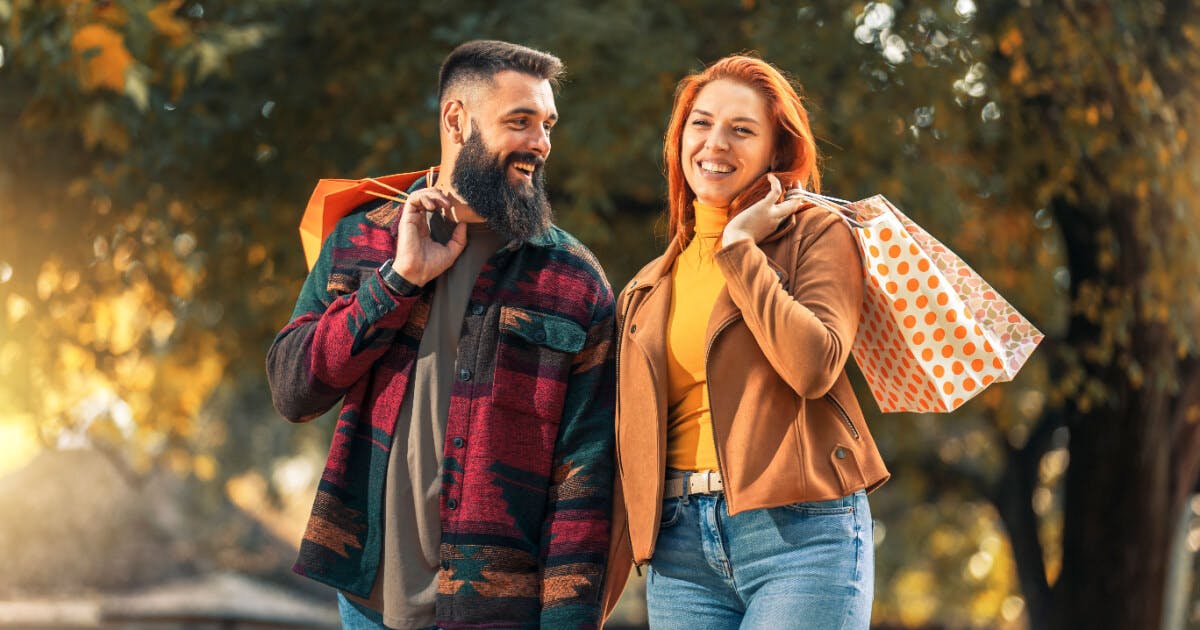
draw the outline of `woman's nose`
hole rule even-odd
[[[706,139],[705,148],[709,150],[719,151],[723,151],[729,148],[728,142],[725,133],[720,129],[713,129]]]

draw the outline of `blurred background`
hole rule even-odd
[[[297,427],[272,410],[263,368],[265,350],[288,318],[306,272],[296,228],[317,178],[367,176],[422,169],[437,160],[435,77],[442,57],[465,39],[500,38],[553,51],[568,67],[547,178],[559,223],[595,250],[616,289],[664,247],[661,140],[677,80],[726,54],[753,50],[786,71],[802,86],[823,153],[825,192],[851,200],[881,192],[958,253],[1047,334],[1045,342],[1014,382],[992,387],[951,415],[881,414],[862,388],[863,409],[895,477],[872,497],[878,562],[873,624],[879,628],[1200,628],[1195,551],[1200,545],[1200,326],[1200,3],[1195,0],[824,1],[396,2],[389,0],[0,0],[0,558],[0,627],[328,627],[336,624],[332,591],[289,574],[333,428],[331,417]],[[613,625],[643,627],[642,584],[632,582]]]

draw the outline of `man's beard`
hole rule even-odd
[[[516,152],[509,154],[506,160],[488,150],[476,125],[475,130],[464,144],[455,162],[452,183],[457,192],[477,214],[483,218],[491,228],[511,239],[526,241],[545,232],[549,227],[553,217],[544,189],[544,160],[532,153]],[[507,174],[509,168],[515,161],[537,165],[529,184],[512,184]]]

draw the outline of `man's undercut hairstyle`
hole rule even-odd
[[[439,73],[438,102],[442,103],[448,94],[461,86],[482,82],[490,83],[497,73],[507,70],[512,70],[549,81],[556,89],[564,67],[559,57],[531,48],[498,40],[474,40],[460,45],[449,54],[443,63]]]

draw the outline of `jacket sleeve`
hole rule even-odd
[[[599,626],[603,602],[603,585],[607,554],[609,550],[613,476],[615,372],[613,349],[616,334],[611,289],[604,283],[584,345],[573,361],[554,453],[554,465],[541,536],[542,570],[542,608],[540,624],[543,628],[595,628]]]
[[[335,246],[352,224],[349,216],[325,241],[318,259],[304,284],[290,321],[275,338],[267,354],[267,375],[274,405],[281,415],[293,422],[304,422],[319,416],[333,406],[355,382],[362,378],[393,341],[399,329],[407,322],[409,314],[418,297],[417,287],[408,286],[401,296],[386,288],[378,271],[367,274],[354,292],[337,295],[328,289]]]
[[[859,322],[863,297],[863,277],[858,247],[849,229],[840,218],[828,213],[814,224],[803,236],[790,281],[790,290],[786,290],[777,275],[768,265],[765,253],[749,240],[738,241],[719,251],[714,257],[726,280],[729,294],[768,361],[782,378],[802,397],[817,398],[827,393],[843,370],[851,351]]]

